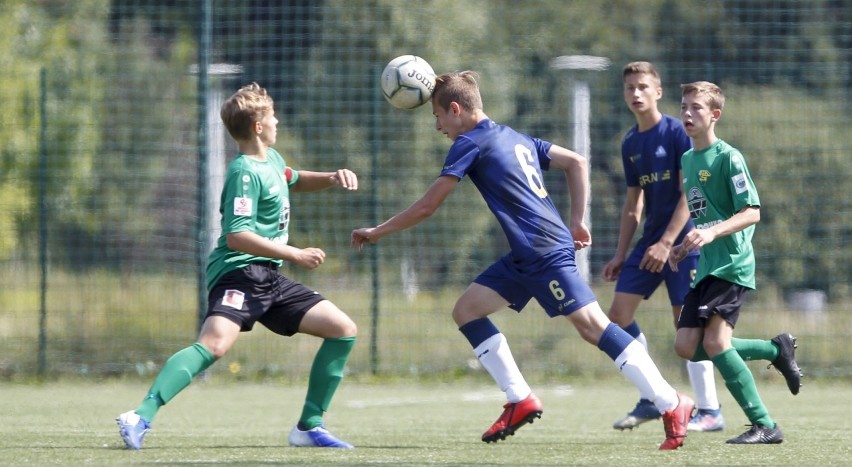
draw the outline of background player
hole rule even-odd
[[[693,227],[681,190],[681,155],[693,146],[680,120],[660,112],[658,102],[663,93],[660,76],[652,63],[640,61],[626,64],[623,70],[623,97],[636,122],[623,139],[621,155],[627,190],[621,214],[617,249],[612,259],[605,266],[601,275],[605,281],[616,281],[614,298],[609,311],[609,318],[648,348],[646,337],[635,319],[636,310],[643,299],[648,299],[661,284],[665,282],[675,324],[698,263],[698,251],[691,252],[682,262],[677,273],[666,264],[671,247],[682,239],[685,232]],[[691,431],[716,431],[725,428],[715,385],[712,362],[687,362],[688,375],[695,394],[697,411],[689,425]],[[628,414],[614,423],[616,429],[630,429],[661,416],[646,394],[640,394],[640,400]],[[644,211],[645,220],[642,235],[628,257],[628,251]]]
[[[671,251],[670,266],[676,271],[679,263],[692,251],[702,250],[693,287],[687,295],[677,325],[675,349],[681,357],[698,361],[710,359],[718,369],[728,389],[751,423],[751,429],[726,442],[733,444],[776,444],[783,442],[783,434],[759,396],[753,376],[744,360],[767,359],[785,376],[789,388],[794,395],[799,391],[801,374],[794,357],[796,339],[788,333],[782,333],[771,340],[733,339],[733,333],[746,292],[755,288],[755,262],[752,239],[755,228],[760,219],[760,200],[743,156],[739,151],[715,136],[715,124],[721,117],[726,98],[716,84],[703,81],[682,85],[681,118],[688,135],[693,139],[694,149],[687,151],[682,157],[684,196],[695,225]]]

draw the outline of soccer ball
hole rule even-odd
[[[432,68],[423,58],[412,55],[402,55],[390,61],[384,69],[381,76],[381,87],[384,97],[395,107],[401,109],[413,109],[429,101],[434,89],[436,76]]]

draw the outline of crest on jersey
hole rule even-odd
[[[711,174],[708,170],[701,169],[698,173],[698,177],[699,181],[702,185],[706,184],[707,180],[710,178]]]
[[[706,215],[707,207],[707,202],[701,190],[696,187],[694,187],[689,190],[687,198],[688,208],[692,218],[699,218]]]

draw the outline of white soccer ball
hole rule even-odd
[[[381,76],[381,87],[384,97],[395,107],[401,109],[413,109],[429,101],[434,89],[436,76],[431,66],[423,58],[412,55],[402,55],[390,61],[384,69]]]

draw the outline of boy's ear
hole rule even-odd
[[[719,120],[722,114],[722,110],[720,109],[713,109],[712,112],[712,121],[714,121],[714,122]]]
[[[456,116],[460,115],[461,111],[461,107],[460,106],[457,102],[453,101],[450,104],[449,109],[454,116]]]

